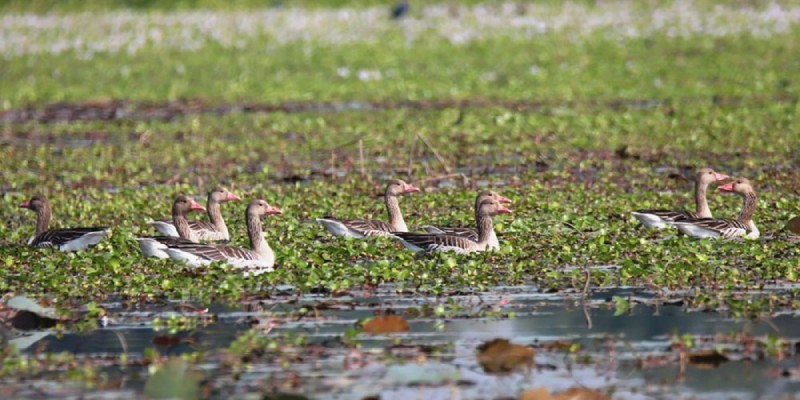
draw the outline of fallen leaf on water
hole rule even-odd
[[[181,339],[179,336],[171,335],[164,335],[160,336],[153,337],[152,344],[159,346],[167,346],[171,347],[176,346],[181,343]]]
[[[530,389],[525,391],[520,395],[519,400],[552,400],[552,397],[548,389],[544,388],[538,388],[536,389]]]
[[[690,364],[696,367],[703,368],[713,368],[717,367],[723,363],[729,361],[728,357],[714,350],[705,350],[689,354],[688,359]]]
[[[561,392],[554,396],[554,400],[609,400],[611,398],[595,390],[590,389],[586,388],[572,388],[565,391]]]
[[[550,394],[548,389],[544,388],[533,389],[527,390],[520,395],[520,400],[609,400],[611,398],[595,390],[584,388],[571,388],[563,392],[558,393],[554,395]]]
[[[374,334],[382,334],[406,332],[410,329],[408,323],[404,318],[394,315],[388,315],[384,316],[376,316],[364,324],[362,329],[365,333]]]
[[[495,373],[499,373],[510,372],[520,367],[525,367],[529,368],[533,366],[533,362],[534,350],[529,347],[515,344],[513,344],[506,339],[494,339],[483,344],[478,347],[478,353],[477,357],[478,361],[486,372]]]

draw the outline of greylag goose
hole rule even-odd
[[[256,275],[273,270],[275,259],[273,251],[266,241],[263,235],[261,217],[268,215],[280,214],[283,212],[278,208],[270,205],[265,201],[260,199],[251,201],[246,210],[247,230],[251,247],[250,249],[224,245],[182,243],[167,246],[166,251],[173,260],[185,262],[192,267],[208,264],[215,261],[223,261],[232,266],[245,270],[246,274]]]
[[[444,234],[464,237],[476,242],[478,241],[478,232],[475,228],[461,227],[448,227],[440,228],[435,226],[427,225],[422,227],[429,233],[434,234]],[[476,198],[474,208],[474,212],[477,213],[478,208],[483,201],[490,199],[496,200],[504,204],[509,204],[513,202],[509,199],[500,195],[493,191],[485,190],[480,192]],[[495,250],[499,249],[499,242],[494,231],[492,231],[488,242],[488,250]]]
[[[26,208],[37,213],[37,221],[35,233],[27,242],[28,245],[40,247],[57,247],[64,252],[83,250],[100,242],[109,232],[108,227],[87,227],[52,229],[48,229],[52,214],[51,206],[47,198],[43,195],[35,195],[31,199],[20,204],[20,208]]]
[[[236,201],[241,200],[239,196],[235,195],[226,188],[217,186],[208,193],[207,204],[207,210],[209,221],[193,220],[188,220],[189,227],[198,241],[229,241],[230,237],[229,232],[221,212],[221,207],[220,203],[230,201]],[[180,237],[179,233],[176,228],[171,219],[163,219],[161,220],[147,222],[152,226],[160,233],[165,236]]]
[[[463,254],[482,251],[489,250],[489,240],[494,235],[494,231],[491,217],[498,214],[511,213],[512,211],[501,204],[501,202],[495,199],[486,199],[476,209],[476,222],[478,234],[478,240],[474,241],[461,236],[442,234],[398,232],[392,233],[399,238],[406,248],[417,252],[421,251],[425,252],[438,251],[452,251]]]
[[[401,180],[390,180],[385,191],[384,199],[389,218],[389,223],[378,220],[342,220],[331,217],[318,218],[317,221],[333,234],[339,236],[357,238],[361,238],[373,236],[387,236],[394,232],[407,232],[408,228],[403,218],[399,205],[398,196],[405,194],[421,191],[420,189]]]
[[[661,209],[639,210],[631,212],[633,216],[648,228],[661,229],[669,226],[671,222],[683,221],[701,218],[712,218],[712,214],[708,206],[706,195],[708,186],[712,183],[731,179],[726,175],[718,173],[710,168],[702,168],[696,173],[695,188],[695,204],[696,208],[695,212],[684,210],[665,210]]]
[[[204,211],[207,209],[188,196],[180,195],[174,200],[172,208],[172,214],[173,220],[171,226],[175,228],[178,233],[179,237],[167,236],[153,236],[136,238],[143,255],[147,257],[155,257],[164,259],[169,258],[166,249],[168,245],[174,245],[182,243],[196,243],[198,240],[196,232],[191,229],[190,224],[185,215],[191,211]]]
[[[742,210],[736,219],[724,219],[706,218],[675,222],[673,223],[683,234],[698,238],[722,238],[726,239],[740,237],[751,239],[759,239],[760,233],[753,221],[752,217],[757,206],[758,198],[750,181],[743,178],[739,178],[719,187],[720,191],[738,194],[743,200]]]

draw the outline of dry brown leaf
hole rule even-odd
[[[586,388],[571,388],[566,391],[556,394],[553,398],[553,400],[611,400],[609,397],[595,390],[590,389]]]
[[[495,339],[485,343],[478,347],[478,353],[477,357],[478,361],[486,372],[495,373],[499,373],[510,372],[520,367],[532,367],[534,363],[533,361],[534,351],[530,347],[514,344],[505,339]]]
[[[372,335],[394,333],[407,332],[409,328],[408,322],[402,317],[394,315],[388,315],[384,316],[377,316],[372,319],[363,325],[363,331]]]
[[[548,388],[538,388],[536,389],[532,389],[524,391],[520,396],[518,400],[552,400],[552,397],[549,392]]]

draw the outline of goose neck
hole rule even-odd
[[[712,214],[708,205],[707,199],[707,195],[708,183],[702,181],[698,179],[695,185],[695,197],[696,213],[699,218],[712,218]]]
[[[37,235],[47,231],[49,227],[50,219],[51,221],[52,215],[50,205],[45,202],[37,209],[37,216],[36,233]]]
[[[385,196],[385,203],[387,210],[389,218],[389,222],[395,231],[400,232],[407,232],[408,230],[407,226],[404,220],[401,210],[399,206],[399,201],[397,196],[387,193]]]

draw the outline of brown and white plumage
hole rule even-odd
[[[491,217],[498,214],[511,213],[511,210],[502,205],[501,202],[495,199],[486,199],[476,207],[476,223],[478,235],[478,240],[474,241],[464,237],[454,235],[422,233],[398,232],[393,233],[394,236],[401,240],[405,247],[413,251],[421,252],[444,251],[451,251],[464,254],[474,252],[490,250],[489,244],[490,238],[494,235],[494,231]]]
[[[702,168],[696,173],[695,188],[695,212],[684,210],[649,209],[632,211],[631,214],[644,225],[650,228],[661,229],[671,225],[672,222],[684,221],[701,218],[712,218],[712,214],[708,205],[706,197],[707,188],[712,183],[731,179],[726,175],[718,173],[710,168]]]
[[[246,212],[247,230],[251,246],[250,249],[226,245],[201,244],[185,243],[167,246],[166,251],[172,259],[184,262],[193,267],[208,264],[215,261],[222,261],[228,264],[241,269],[247,274],[255,275],[273,270],[275,259],[274,253],[263,236],[261,217],[268,215],[279,214],[283,213],[279,208],[271,206],[266,201],[258,199],[249,203]]]
[[[167,236],[159,236],[137,237],[136,239],[144,256],[149,257],[155,257],[165,259],[169,258],[166,248],[170,245],[176,245],[184,243],[194,243],[199,240],[190,226],[190,222],[186,219],[186,213],[193,211],[205,211],[205,208],[189,196],[179,195],[174,201],[172,207],[172,223],[170,224],[176,231],[179,237]]]
[[[217,186],[208,193],[207,204],[207,210],[209,221],[195,220],[188,220],[189,226],[192,232],[192,236],[200,241],[208,241],[217,242],[230,240],[229,232],[221,212],[221,203],[229,201],[239,201],[240,197],[232,193],[226,188]],[[152,226],[160,233],[165,236],[180,237],[171,219],[163,219],[161,220],[147,222]]]
[[[422,227],[430,234],[445,234],[447,235],[463,237],[475,242],[479,241],[478,232],[475,228],[463,227],[439,227],[428,225]],[[475,213],[482,202],[489,199],[493,199],[505,204],[510,204],[511,200],[492,191],[488,190],[485,190],[480,192],[476,198],[474,206],[474,211]],[[494,250],[499,249],[499,242],[493,230],[489,239],[488,246],[489,250]]]
[[[756,239],[760,236],[760,232],[752,220],[753,215],[757,206],[758,198],[750,181],[743,178],[739,178],[719,187],[719,190],[728,193],[734,193],[743,198],[742,210],[736,219],[727,219],[705,218],[675,222],[674,224],[683,234],[698,238],[720,238],[727,239],[739,237],[744,237],[750,239]]]
[[[348,220],[343,220],[332,217],[328,217],[318,218],[317,221],[333,234],[336,236],[359,238],[374,236],[386,236],[393,232],[407,232],[408,229],[399,206],[398,196],[409,193],[419,192],[420,189],[401,180],[391,180],[387,185],[384,197],[386,207],[389,218],[389,222],[377,220],[366,220],[362,219]]]
[[[43,195],[35,195],[29,200],[20,204],[20,208],[27,208],[37,213],[37,221],[35,234],[26,242],[30,245],[40,247],[57,247],[62,251],[74,251],[81,250],[99,243],[109,232],[108,227],[88,227],[48,229],[52,214],[51,206],[48,199]]]

